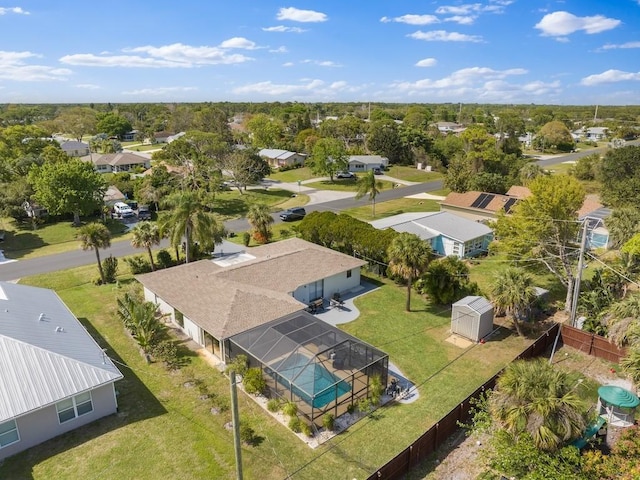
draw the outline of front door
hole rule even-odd
[[[309,301],[324,297],[324,279],[309,284]]]

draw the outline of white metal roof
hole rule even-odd
[[[467,296],[456,302],[452,304],[452,307],[459,306],[467,306],[477,313],[481,314],[493,310],[493,305],[487,299],[481,296]]]
[[[0,282],[0,381],[0,422],[16,417],[57,402],[68,397],[119,380],[123,376],[108,357],[109,352],[102,349],[53,290]]]

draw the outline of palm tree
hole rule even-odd
[[[612,305],[609,310],[606,316],[608,329],[608,338],[614,343],[619,346],[623,346],[627,345],[636,346],[640,345],[640,309],[640,294],[635,294],[627,297],[623,300]]]
[[[159,334],[162,328],[160,323],[157,318],[158,306],[151,302],[141,301],[127,292],[123,297],[117,299],[117,304],[118,308],[117,315],[145,353],[149,352],[156,342]]]
[[[516,439],[520,434],[529,433],[538,448],[549,451],[555,451],[567,442],[580,436],[586,427],[583,405],[574,390],[580,383],[571,385],[566,373],[555,368],[544,359],[527,360],[518,360],[508,365],[497,381],[496,388],[489,398],[489,411],[493,419]]]
[[[266,204],[256,203],[250,206],[247,215],[247,220],[254,230],[253,235],[256,240],[260,243],[267,243],[270,239],[272,235],[270,227],[274,220]]]
[[[151,248],[155,245],[160,245],[160,234],[157,224],[148,221],[144,221],[138,223],[132,230],[132,236],[131,243],[134,248],[146,248],[149,256],[152,271],[155,270],[154,260]]]
[[[427,268],[431,259],[432,253],[431,246],[421,239],[416,235],[408,233],[399,233],[391,242],[388,248],[387,252],[389,259],[389,268],[392,274],[403,278],[407,284],[407,291],[406,312],[410,311],[411,290],[414,280],[420,276]]]
[[[78,233],[78,237],[81,242],[81,246],[83,250],[87,250],[94,249],[96,254],[97,262],[102,284],[106,283],[100,258],[99,249],[104,249],[110,247],[111,233],[103,223],[94,222],[86,225],[80,228]]]
[[[370,170],[367,174],[358,179],[357,184],[358,189],[355,198],[359,199],[369,194],[369,199],[372,203],[372,216],[375,217],[375,200],[378,193],[382,190],[383,186],[382,182],[377,179],[373,170]]]
[[[510,267],[497,274],[491,290],[492,299],[497,308],[511,315],[518,335],[522,336],[523,334],[520,323],[520,319],[528,319],[530,314],[531,304],[536,298],[536,291],[533,284],[533,278],[526,272],[520,268],[514,267]]]
[[[212,213],[206,207],[194,191],[177,192],[167,198],[167,205],[172,209],[169,213],[161,217],[159,224],[160,236],[168,235],[173,247],[179,246],[184,238],[186,263],[191,260],[191,247],[196,241],[205,249],[211,248],[216,244],[221,242],[224,236],[224,227],[220,225]]]

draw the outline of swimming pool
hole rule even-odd
[[[351,390],[351,386],[346,382],[330,372],[320,364],[300,353],[294,353],[279,366],[277,372],[270,369],[266,371],[281,383],[290,389],[308,404],[316,408],[323,407]]]

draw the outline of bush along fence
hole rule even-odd
[[[412,444],[371,475],[367,480],[393,480],[400,479],[411,470],[416,467],[430,455],[437,451],[450,437],[460,429],[459,423],[468,422],[473,399],[477,399],[486,391],[494,388],[501,371],[491,378],[435,424]],[[545,332],[531,345],[513,360],[519,360],[537,357],[543,354],[548,348],[552,346],[558,333],[559,324],[555,324]]]

